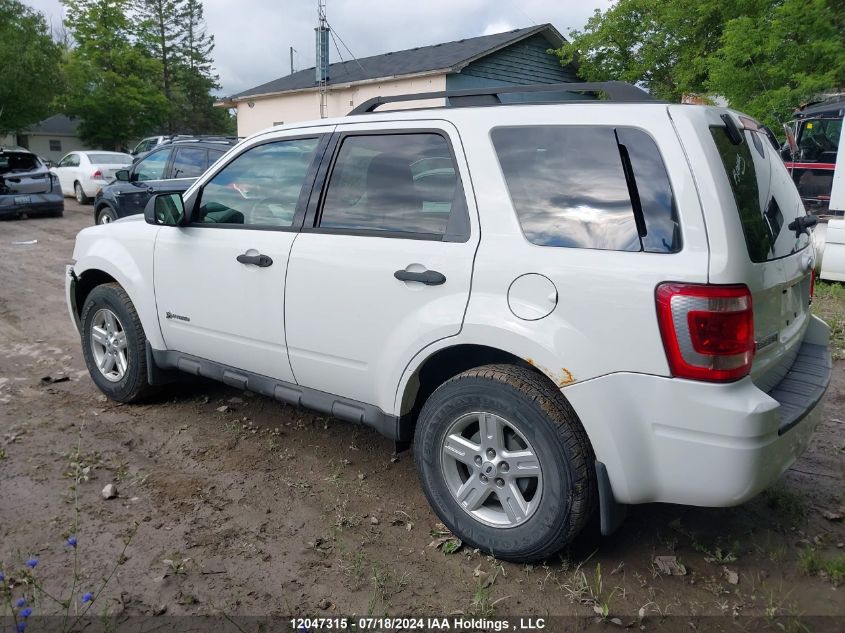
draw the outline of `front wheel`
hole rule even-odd
[[[109,206],[105,204],[100,210],[97,216],[97,224],[107,224],[112,222],[116,220],[117,218],[115,211]]]
[[[426,497],[445,525],[464,542],[504,560],[527,562],[541,560],[555,554],[583,528],[595,508],[597,496],[593,452],[583,427],[559,390],[531,369],[510,365],[490,365],[466,371],[441,385],[422,407],[415,434],[415,458]]]
[[[139,317],[128,295],[119,284],[111,283],[98,286],[91,291],[84,303],[81,316],[82,342],[83,354],[90,376],[100,390],[109,398],[121,402],[132,402],[142,399],[150,390],[147,377],[146,338]]]

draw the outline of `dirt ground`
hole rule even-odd
[[[632,508],[622,528],[611,537],[600,537],[595,524],[559,557],[537,566],[505,564],[464,548],[449,554],[430,545],[438,534],[437,521],[420,490],[410,451],[391,460],[393,445],[374,432],[207,381],[176,386],[154,403],[127,407],[106,401],[89,379],[65,305],[62,280],[77,231],[93,222],[92,208],[67,201],[65,217],[0,222],[0,571],[10,578],[33,556],[40,561],[32,573],[57,598],[70,595],[75,557],[81,570],[74,597],[98,590],[114,567],[115,572],[94,603],[93,612],[134,615],[367,615],[581,616],[579,630],[625,625],[648,629],[704,630],[695,618],[711,615],[726,630],[742,630],[750,615],[762,618],[765,630],[845,630],[845,526],[842,519],[845,489],[845,362],[838,360],[824,404],[825,414],[810,449],[771,490],[739,508],[703,509],[657,504]],[[654,564],[655,556],[675,556],[687,574],[667,576]],[[53,614],[59,607],[43,596],[36,612]],[[106,501],[100,492],[112,482],[120,496]],[[78,537],[76,550],[64,543],[70,533]],[[801,629],[814,616],[829,616]],[[125,537],[135,534],[122,556]]]

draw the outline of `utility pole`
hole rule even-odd
[[[290,47],[290,74],[294,74],[294,53],[295,49],[291,46]]]

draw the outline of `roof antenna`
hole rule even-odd
[[[781,121],[771,99],[769,91],[751,55],[748,58],[762,87],[770,108],[775,119],[781,126],[785,134],[792,159],[796,155],[798,150],[794,135],[788,124]]]

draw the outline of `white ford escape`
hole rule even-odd
[[[401,444],[413,441],[421,485],[439,518],[465,542],[505,559],[531,561],[550,555],[574,538],[598,506],[604,533],[614,530],[627,504],[657,502],[723,507],[744,502],[772,483],[807,447],[831,373],[827,326],[810,312],[814,253],[809,232],[816,219],[807,215],[777,151],[754,120],[722,108],[656,103],[629,86],[584,84],[566,90],[604,90],[612,100],[500,105],[494,91],[426,94],[373,100],[346,117],[272,128],[236,145],[184,194],[159,194],[141,216],[80,231],[66,281],[69,310],[81,334],[83,352],[93,380],[109,398],[131,403],[181,370],[373,427]],[[382,112],[374,109],[387,101],[451,97],[448,107]]]

